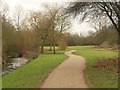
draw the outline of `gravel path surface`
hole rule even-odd
[[[70,57],[66,60],[52,71],[44,82],[42,86],[40,87],[43,88],[87,88],[89,87],[85,84],[84,73],[85,63],[85,59],[83,57],[72,54],[72,52],[76,51],[75,50],[71,50],[73,51],[65,52],[65,56],[66,55]]]

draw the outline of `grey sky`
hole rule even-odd
[[[65,0],[3,0],[9,5],[9,8],[10,12],[9,11],[10,16],[13,16],[15,10],[15,6],[17,5],[21,5],[23,8],[23,10],[31,10],[36,11],[42,9],[42,6],[43,2],[50,3],[48,4],[59,3],[61,5],[62,3],[63,5]],[[72,22],[72,26],[69,31],[69,32],[74,33],[78,33],[78,34],[82,33],[82,34],[86,35],[89,30],[95,31],[96,30],[92,27],[90,23],[86,22],[84,22],[80,24],[78,20],[79,19],[74,19]],[[69,0],[67,1],[71,1],[73,0]]]

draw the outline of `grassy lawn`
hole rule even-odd
[[[86,61],[86,65],[85,74],[86,81],[89,86],[93,88],[117,88],[118,86],[118,76],[114,73],[113,72],[102,69],[103,70],[95,68],[94,68],[91,66],[99,60],[99,59],[106,58],[116,58],[118,56],[118,52],[113,51],[109,50],[96,48],[92,46],[72,46],[74,47],[69,47],[69,49],[71,49],[78,50],[74,53],[77,55],[79,55],[85,57]]]
[[[3,77],[3,88],[37,88],[38,86],[38,89],[49,72],[55,68],[58,65],[66,59],[67,59],[67,56],[63,55],[64,51],[59,51],[57,50],[58,53],[56,54],[43,54],[39,55],[39,57],[29,62],[25,65],[16,70],[9,74]],[[118,54],[119,53],[114,51],[109,50],[96,48],[92,46],[71,46],[65,51],[74,50],[78,50],[74,53],[77,55],[79,55],[85,57],[86,61],[85,77],[86,79],[87,84],[92,88],[114,88],[118,87],[118,76],[114,73],[110,71],[108,71],[104,69],[99,69],[91,67],[100,59],[105,58],[116,58]]]
[[[65,52],[63,51],[57,51],[60,53],[54,54],[42,54],[38,56],[39,57],[33,60],[34,61],[29,62],[25,65],[16,70],[9,74],[3,77],[3,88],[29,88],[27,87],[31,88],[35,88],[40,87],[40,84],[42,84],[42,80],[45,79],[45,78],[50,71],[52,70],[58,65],[66,59],[67,59],[67,55],[66,57],[63,53]]]

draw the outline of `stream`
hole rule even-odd
[[[3,66],[4,68],[2,72],[2,76],[3,76],[10,73],[18,68],[23,65],[27,63],[29,61],[27,59],[23,58],[13,58],[12,57],[11,62],[7,63],[7,65]]]

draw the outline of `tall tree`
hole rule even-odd
[[[118,32],[120,36],[120,0],[116,1],[108,2],[104,2],[107,0],[103,0],[103,2],[76,2],[70,3],[68,7],[67,12],[68,13],[74,14],[76,16],[80,14],[82,18],[82,20],[84,20],[90,18],[91,18],[93,21],[95,17],[95,20],[98,16],[103,17],[108,17],[109,19],[112,23]]]
[[[40,42],[41,48],[41,53],[44,53],[44,47],[46,40],[48,37],[51,25],[51,18],[48,18],[46,13],[36,12],[38,13],[34,13],[32,16],[32,24],[31,25],[35,27],[36,31],[38,32],[38,36],[39,40],[38,42]]]
[[[48,14],[51,19],[52,23],[51,30],[51,39],[53,47],[53,51],[55,55],[56,52],[55,47],[57,43],[57,42],[60,38],[63,32],[65,32],[68,28],[69,30],[70,24],[70,22],[68,16],[64,15],[63,14],[63,8],[61,7],[59,7],[57,5],[50,7],[46,7],[48,11]]]

